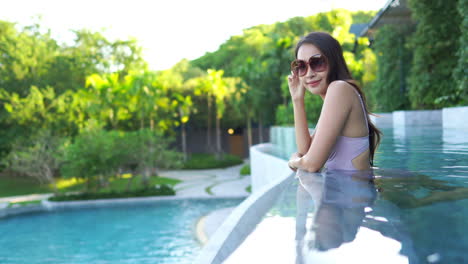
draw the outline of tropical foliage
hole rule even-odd
[[[415,32],[412,35],[410,45],[414,53],[408,82],[409,86],[409,96],[412,107],[416,109],[430,109],[439,108],[456,105],[461,101],[461,90],[457,88],[457,80],[452,76],[458,62],[457,55],[461,31],[467,28],[461,28],[461,17],[457,9],[457,0],[446,1],[442,0],[428,1],[421,1],[413,0],[409,2],[414,20],[418,21]],[[462,16],[466,17],[466,13]]]
[[[376,35],[376,39],[374,47],[377,65],[377,71],[375,80],[372,84],[370,91],[370,100],[375,111],[384,112],[389,112],[397,110],[409,109],[408,90],[405,80],[411,64],[405,63],[411,60],[411,53],[406,45],[408,37],[408,33],[412,28],[398,28],[391,25],[387,25],[379,29]]]

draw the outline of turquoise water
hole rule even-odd
[[[297,179],[292,179],[288,187],[278,197],[278,201],[259,225],[263,222],[271,224],[272,220],[265,219],[290,218],[295,221],[295,229],[291,228],[289,237],[295,237],[296,253],[290,263],[464,263],[468,262],[468,129],[444,129],[440,127],[426,127],[384,128],[382,143],[375,157],[376,169],[369,175],[352,175],[341,172],[330,172],[314,174],[305,173]],[[272,230],[280,229],[282,224],[268,227]],[[255,231],[250,236],[266,236]],[[278,233],[276,239],[283,239]],[[286,245],[288,238],[284,239]]]
[[[468,129],[459,129],[435,127],[424,127],[409,127],[398,129],[383,129],[384,135],[382,143],[376,155],[376,166],[383,168],[399,168],[407,170],[414,171],[433,177],[456,182],[463,185],[468,183]]]
[[[4,264],[65,263],[69,264],[110,263],[130,263],[187,264],[192,263],[202,247],[194,237],[194,230],[197,219],[215,209],[235,206],[242,202],[242,199],[185,199],[172,201],[160,201],[149,204],[117,206],[103,208],[68,210],[62,210],[44,213],[36,213],[0,219],[0,263]]]

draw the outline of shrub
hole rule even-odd
[[[242,175],[250,175],[251,173],[250,166],[251,165],[247,164],[245,165],[241,168],[240,173]]]
[[[224,154],[222,159],[216,159],[215,155],[202,153],[198,153],[196,154],[192,154],[188,161],[184,164],[183,169],[206,169],[219,168],[223,168],[236,165],[244,163],[240,157],[234,155],[228,154]]]
[[[107,131],[100,129],[84,132],[75,138],[75,142],[67,147],[63,160],[62,172],[64,176],[69,178],[74,177],[87,179],[88,183],[97,178],[102,185],[106,185],[109,177],[117,174],[119,168],[128,167],[134,167],[136,171],[132,173],[142,174],[144,183],[147,184],[150,176],[155,174],[155,168],[176,168],[181,166],[182,162],[182,157],[181,153],[171,150],[168,145],[173,141],[168,137],[159,132],[146,129],[130,132]]]
[[[163,184],[157,186],[154,188],[143,188],[136,190],[132,191],[118,192],[113,191],[102,193],[95,193],[87,192],[79,194],[65,195],[57,195],[49,198],[50,201],[66,201],[89,200],[103,199],[124,198],[137,197],[160,196],[166,196],[175,195],[175,191],[172,187],[168,185]]]
[[[62,175],[66,178],[70,178],[74,177],[87,179],[88,183],[93,179],[99,177],[101,182],[108,176],[116,174],[117,171],[121,162],[123,150],[116,149],[116,143],[120,137],[118,132],[114,131],[106,131],[99,129],[98,130],[88,131],[84,132],[76,137],[74,142],[65,148],[65,154],[62,158],[63,165],[61,168]]]
[[[58,171],[59,165],[59,161],[58,157],[62,155],[62,147],[64,139],[56,136],[49,130],[40,130],[36,135],[26,140],[19,140],[13,144],[11,151],[4,161],[4,165],[12,171],[30,177],[37,179],[42,184],[52,184],[54,187],[54,191],[57,191],[54,178],[54,173]]]

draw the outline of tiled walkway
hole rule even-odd
[[[177,196],[186,197],[231,197],[248,196],[250,193],[246,190],[250,185],[250,176],[244,176],[240,175],[240,169],[242,168],[243,164],[223,169],[195,170],[178,170],[160,171],[158,174],[163,177],[174,178],[184,181],[183,182],[175,186],[176,194]]]

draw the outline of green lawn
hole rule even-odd
[[[184,164],[183,169],[205,169],[224,168],[241,164],[243,163],[243,160],[239,157],[235,155],[229,154],[224,154],[222,159],[217,159],[213,154],[199,153],[192,153],[188,161]]]
[[[46,185],[41,185],[34,179],[22,177],[15,177],[11,176],[1,175],[0,178],[0,197],[14,196],[19,195],[24,195],[36,193],[49,193],[51,192],[50,188]]]
[[[16,205],[19,206],[33,205],[35,204],[39,205],[41,202],[41,200],[34,200],[30,201],[14,202],[10,202],[8,206],[10,208]]]
[[[99,192],[110,192],[108,191],[122,192],[127,190],[127,186],[130,182],[130,186],[129,190],[132,191],[143,188],[142,177],[139,175],[137,175],[130,181],[130,177],[128,178],[114,178],[110,181],[108,186],[104,188],[100,188]],[[182,181],[180,180],[171,178],[167,178],[154,176],[155,177],[150,177],[149,184],[151,186],[159,185],[164,184],[168,185],[173,186]],[[84,187],[84,183],[82,183],[83,188]]]
[[[0,197],[23,195],[37,193],[49,193],[53,192],[53,186],[41,185],[33,179],[18,177],[6,176],[2,175],[0,178]],[[86,190],[86,181],[74,178],[72,179],[57,179],[57,186],[60,193],[73,192],[81,192]],[[110,180],[108,186],[99,189],[99,193],[111,192],[109,191],[121,192],[127,190],[127,185],[130,179],[129,175],[124,175],[124,177],[120,178],[115,177]],[[164,184],[172,186],[180,182],[180,180],[160,177],[150,177],[150,185],[157,185]],[[137,175],[130,181],[130,186],[129,191],[133,191],[142,187],[141,176]],[[91,185],[91,190],[96,190],[97,183],[93,182]]]

